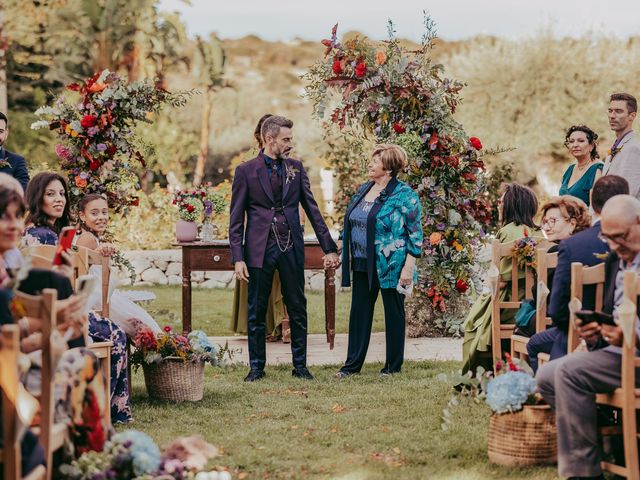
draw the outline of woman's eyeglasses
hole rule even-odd
[[[541,223],[541,227],[547,226],[550,228],[554,228],[558,221],[561,220],[567,221],[570,219],[562,217],[560,218],[548,217],[550,218],[543,218]]]

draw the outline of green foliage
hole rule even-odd
[[[469,137],[453,116],[459,102],[460,82],[442,78],[443,68],[432,61],[431,54],[435,33],[432,20],[425,16],[425,33],[420,48],[412,50],[403,47],[394,35],[393,24],[389,26],[390,38],[381,45],[358,37],[339,42],[335,26],[331,38],[321,41],[326,48],[325,59],[312,66],[305,77],[308,81],[306,92],[313,105],[315,115],[323,121],[327,109],[331,108],[330,119],[323,124],[330,133],[337,127],[347,142],[395,143],[405,147],[409,153],[409,168],[403,178],[419,195],[424,211],[423,226],[424,239],[423,257],[418,263],[419,279],[416,290],[423,306],[442,313],[447,311],[449,303],[460,294],[464,294],[472,281],[474,261],[481,246],[482,225],[489,222],[489,205],[485,197],[484,168],[479,152],[483,148],[479,139]],[[339,197],[339,208],[343,209],[348,194],[354,191],[360,179],[358,165],[343,165],[354,158],[341,152],[332,156],[343,197]]]

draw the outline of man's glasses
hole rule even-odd
[[[633,225],[632,225],[627,228],[625,232],[618,234],[608,235],[610,234],[605,234],[601,232],[598,234],[598,238],[605,243],[614,243],[618,244],[622,243],[626,241],[630,233],[631,229]]]

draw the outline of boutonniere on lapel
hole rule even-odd
[[[285,183],[288,184],[296,178],[297,173],[299,173],[299,170],[287,164],[284,164],[285,172]]]
[[[377,203],[382,204],[388,199],[389,195],[386,189],[383,189],[376,200]]]
[[[604,253],[595,253],[593,254],[598,260],[605,261],[607,258],[609,254],[608,252]]]
[[[9,161],[8,162],[5,158],[1,158],[3,159],[0,159],[0,169],[2,168],[11,167],[11,165]]]
[[[622,150],[622,146],[618,146],[618,147],[609,149],[608,152],[609,157],[612,159]]]

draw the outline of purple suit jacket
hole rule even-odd
[[[244,260],[249,268],[262,268],[269,233],[275,209],[274,199],[268,170],[262,152],[255,158],[245,162],[236,168],[232,189],[230,212],[229,239],[233,263]],[[297,263],[304,265],[304,238],[299,216],[299,204],[303,207],[313,227],[321,247],[325,253],[337,251],[337,247],[330,234],[311,191],[309,179],[302,163],[294,159],[285,159],[283,165],[283,202],[284,214],[290,227]]]

